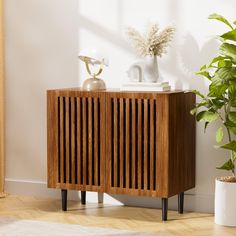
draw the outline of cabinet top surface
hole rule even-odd
[[[183,93],[192,92],[189,90],[173,90],[160,92],[152,91],[124,91],[116,88],[116,89],[97,90],[93,91],[89,91],[83,90],[79,87],[76,87],[72,88],[68,88],[50,89],[46,91],[69,92],[76,92],[93,93],[127,93],[143,93],[154,94],[152,93],[159,94],[168,94]]]

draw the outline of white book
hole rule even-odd
[[[155,83],[141,82],[129,82],[124,84],[123,83],[122,87],[162,87],[169,86],[169,82],[159,82]]]
[[[121,91],[147,91],[160,92],[169,91],[171,90],[171,86],[157,87],[138,87],[140,86],[136,87],[129,86],[125,87],[123,86],[121,89]]]

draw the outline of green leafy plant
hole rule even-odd
[[[194,90],[193,92],[200,97],[200,102],[196,104],[196,107],[190,112],[195,115],[197,121],[201,121],[205,123],[205,130],[210,123],[220,120],[220,124],[216,132],[216,142],[220,144],[218,147],[229,150],[230,154],[229,159],[221,166],[216,168],[231,171],[233,175],[235,175],[236,161],[236,93],[236,27],[235,29],[236,22],[235,20],[232,24],[222,16],[217,14],[211,14],[208,19],[213,19],[224,23],[230,30],[223,34],[217,37],[221,43],[218,51],[218,55],[208,64],[202,66],[197,74],[202,75],[209,80],[209,91],[207,95],[204,95],[198,91]],[[224,135],[227,135],[228,143],[220,145],[223,141]]]

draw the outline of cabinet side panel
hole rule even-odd
[[[48,187],[52,188],[56,187],[56,181],[58,177],[58,173],[57,169],[58,161],[57,156],[58,158],[58,138],[57,131],[58,133],[57,126],[57,120],[58,114],[57,105],[56,94],[52,91],[48,91],[47,94],[47,162],[48,174],[47,178],[48,182]]]
[[[170,103],[169,110],[170,108],[169,135],[170,133],[169,140],[170,145],[169,148],[169,195],[171,196],[187,190],[191,188],[195,187],[195,121],[194,117],[190,114],[190,110],[194,107],[195,101],[195,95],[191,93],[184,93],[180,94],[174,94],[170,96]]]
[[[156,101],[156,126],[156,131],[154,135],[156,136],[155,144],[156,148],[156,159],[155,168],[154,166],[156,173],[156,189],[161,197],[168,197],[168,184],[169,178],[168,180],[169,166],[169,151],[168,153],[169,147],[169,132],[168,134],[169,125],[168,127],[169,121],[169,108],[168,110],[169,102],[169,97],[168,95],[164,96],[164,95]]]

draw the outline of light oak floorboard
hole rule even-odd
[[[212,214],[190,212],[186,212],[182,215],[180,215],[175,211],[169,211],[168,217],[168,221],[163,223],[161,220],[161,210],[157,209],[153,209],[121,206],[115,206],[104,204],[94,204],[89,203],[85,206],[81,205],[80,202],[68,201],[68,212],[61,212],[61,202],[60,200],[21,196],[8,196],[9,197],[0,200],[0,216],[8,217],[12,217],[20,219],[25,219],[55,222],[73,224],[79,224],[84,226],[105,227],[138,231],[154,232],[169,233],[174,235],[209,236],[231,236],[236,235],[236,228],[219,226],[214,224],[214,218]]]

